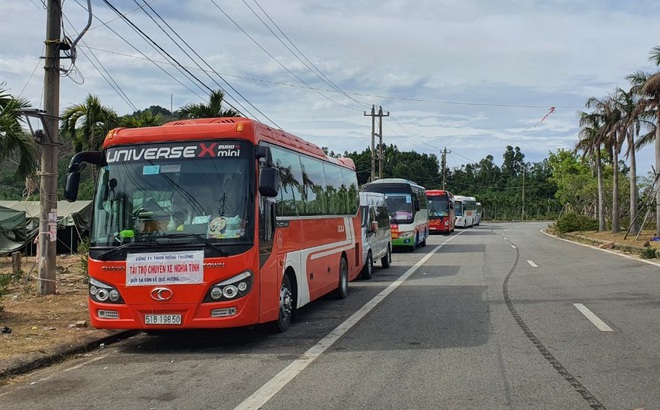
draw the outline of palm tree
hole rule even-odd
[[[117,126],[119,122],[118,117],[114,110],[101,104],[98,97],[90,94],[87,97],[84,103],[70,106],[66,108],[62,115],[62,119],[61,134],[72,141],[76,152],[84,150],[100,150],[104,139],[106,135],[109,131]]]
[[[23,131],[21,124],[21,114],[17,112],[17,109],[29,107],[29,103],[25,99],[15,98],[8,93],[3,87],[5,83],[0,83],[0,160],[9,160],[18,156],[18,166],[14,176],[19,180],[34,174],[38,167],[38,152],[36,144],[29,134]]]
[[[150,110],[146,110],[139,113],[140,114],[129,115],[122,117],[118,125],[122,127],[132,128],[136,128],[156,126],[162,125],[164,121],[162,114],[159,113],[155,114]]]
[[[657,182],[660,175],[660,72],[649,74],[641,72],[635,72],[627,77],[639,91],[640,97],[638,104],[638,111],[653,114],[655,118],[655,132],[653,136],[646,139],[640,139],[639,143],[643,144],[654,140],[655,162],[655,181]],[[649,60],[657,66],[660,66],[660,46],[655,46],[650,52]],[[656,206],[656,236],[660,236],[660,206]],[[660,204],[660,188],[656,192],[656,204]]]
[[[211,91],[209,104],[187,104],[178,111],[178,117],[181,119],[207,118],[226,117],[235,117],[240,116],[239,112],[233,109],[223,109],[222,106],[224,95],[223,91],[217,90],[219,91]]]
[[[603,136],[601,124],[601,116],[597,113],[578,112],[579,118],[579,124],[581,128],[579,135],[579,140],[575,147],[575,151],[583,151],[582,160],[585,161],[586,157],[595,155],[596,161],[596,166],[598,193],[598,213],[599,231],[604,231],[606,227],[604,209],[604,193],[602,169],[602,152]]]

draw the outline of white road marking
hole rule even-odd
[[[528,264],[533,267],[536,268],[539,266],[537,265],[531,260],[527,260]]]
[[[585,306],[580,303],[574,303],[574,305],[580,312],[584,314],[586,318],[590,320],[599,330],[604,331],[614,331],[608,325],[599,318]]]
[[[382,291],[346,320],[338,326],[301,356],[290,364],[234,409],[237,410],[247,410],[260,408],[266,403],[296,376],[300,373],[375,307],[397,288],[444,245],[457,236],[463,232],[461,232],[449,238],[426,255],[421,259],[401,276]]]
[[[72,370],[76,370],[86,365],[97,361],[105,358],[106,356],[107,358],[107,354],[94,358],[93,358],[87,361],[74,366],[63,370],[63,372],[71,371]]]

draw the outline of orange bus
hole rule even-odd
[[[455,231],[455,226],[454,196],[450,191],[444,190],[427,190],[426,194],[428,202],[429,218],[430,231],[448,234]]]
[[[93,202],[89,256],[89,306],[91,325],[97,328],[157,330],[191,328],[224,328],[269,323],[278,331],[286,331],[297,308],[331,292],[344,299],[348,293],[348,282],[356,278],[362,267],[358,189],[355,167],[351,158],[330,158],[318,147],[295,136],[249,119],[236,117],[176,121],[161,126],[142,128],[117,128],[107,134],[100,152],[80,152],[72,158],[67,175],[65,199],[76,201],[81,170],[87,162],[98,167],[98,180]]]

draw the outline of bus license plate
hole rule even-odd
[[[180,325],[182,322],[182,316],[173,314],[146,314],[145,317],[145,325]]]

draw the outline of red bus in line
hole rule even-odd
[[[348,283],[359,275],[362,266],[358,188],[355,166],[350,158],[329,158],[320,148],[293,135],[249,119],[236,117],[176,121],[155,127],[113,129],[105,138],[101,151],[77,153],[70,162],[64,197],[73,202],[77,197],[81,168],[87,163],[98,167],[98,180],[94,196],[89,249],[89,306],[91,325],[97,328],[138,329],[226,328],[271,322],[278,331],[287,330],[296,309],[330,292],[344,299],[348,293]]]
[[[429,220],[430,228],[431,232],[438,232],[446,234],[454,232],[455,228],[454,196],[450,191],[444,190],[427,190],[426,194],[428,202]]]

